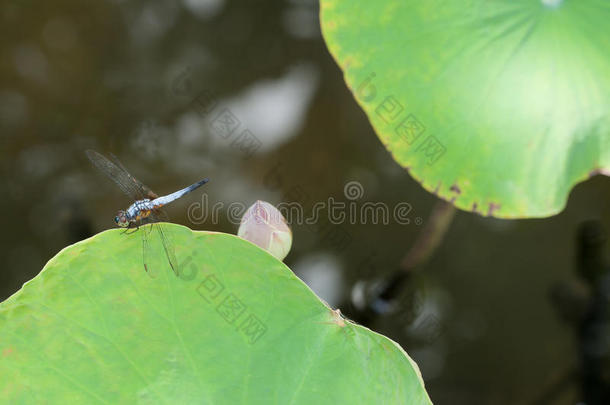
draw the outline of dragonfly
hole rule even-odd
[[[149,239],[153,229],[158,233],[168,262],[174,273],[179,276],[178,268],[173,243],[168,230],[160,222],[168,222],[168,217],[162,207],[180,198],[207,183],[209,179],[205,178],[189,186],[170,194],[160,197],[129,173],[115,155],[110,155],[112,160],[93,150],[87,150],[86,155],[94,166],[117,184],[120,189],[134,201],[126,210],[119,210],[113,221],[121,228],[130,229],[135,228],[134,233],[144,224],[151,224],[142,231],[142,248],[144,269],[152,278],[156,278],[156,274],[150,262],[153,255]]]

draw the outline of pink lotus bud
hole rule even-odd
[[[249,241],[266,250],[280,260],[284,259],[290,251],[292,240],[292,234],[290,229],[287,224],[285,219],[278,209],[271,204],[263,201],[258,200],[247,210],[242,219],[238,232],[238,236]]]

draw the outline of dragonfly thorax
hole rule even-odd
[[[135,222],[139,220],[148,216],[153,208],[154,208],[152,203],[150,199],[143,199],[137,201],[129,207],[125,213],[126,220],[130,222]]]

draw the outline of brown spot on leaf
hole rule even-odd
[[[472,205],[472,212],[476,213],[480,213],[477,211],[478,205],[475,201]]]
[[[457,184],[453,184],[450,188],[450,191],[454,192],[458,194],[461,194],[461,190],[458,186]]]
[[[489,202],[488,215],[488,216],[492,216],[494,212],[500,208],[501,204],[497,204],[492,202],[490,204]]]
[[[330,310],[333,318],[333,323],[341,327],[345,327],[345,322],[341,314],[341,313],[340,309],[332,310],[333,309]]]

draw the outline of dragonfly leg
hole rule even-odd
[[[131,223],[129,227],[124,230],[123,233],[131,234],[139,230],[141,223],[137,223],[133,222],[135,223]],[[131,232],[127,232],[130,230],[131,230]]]

